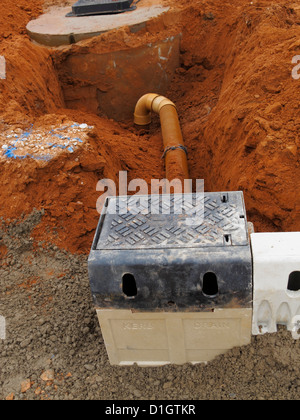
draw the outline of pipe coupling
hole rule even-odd
[[[134,115],[134,123],[137,125],[147,125],[151,123],[151,110],[159,114],[162,108],[167,105],[172,106],[176,108],[175,104],[171,101],[165,97],[157,94],[150,93],[145,95],[140,98],[136,105]]]

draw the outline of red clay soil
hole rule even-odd
[[[300,53],[300,7],[297,1],[286,6],[286,0],[250,1],[241,0],[216,2],[211,0],[204,0],[196,4],[190,0],[172,2],[165,0],[164,4],[171,4],[171,10],[164,19],[156,19],[148,25],[148,32],[137,36],[125,28],[73,46],[72,53],[79,53],[81,48],[94,48],[99,42],[105,51],[112,46],[129,48],[137,43],[160,37],[162,32],[182,33],[181,65],[177,70],[167,95],[177,105],[185,143],[189,151],[190,177],[205,179],[205,191],[244,190],[248,217],[254,224],[256,231],[289,231],[300,230],[299,107],[299,93],[300,81],[292,78],[292,58]],[[69,120],[93,126],[88,143],[80,150],[71,155],[64,153],[44,165],[33,159],[1,161],[1,203],[0,216],[12,219],[28,213],[34,208],[46,210],[43,219],[34,234],[38,239],[50,241],[73,252],[88,252],[99,216],[96,210],[96,201],[100,194],[96,190],[97,180],[104,178],[117,179],[119,170],[127,170],[129,179],[144,178],[149,184],[151,178],[165,178],[162,157],[162,143],[159,122],[156,117],[149,131],[134,128],[132,120],[121,123],[81,111],[66,109],[61,88],[63,80],[56,67],[60,57],[58,53],[31,43],[25,31],[27,22],[41,13],[44,2],[40,0],[2,0],[0,6],[0,54],[5,56],[7,63],[7,80],[0,80],[0,129],[5,130],[8,126],[25,128],[33,124],[37,128],[60,125]],[[46,4],[66,4],[57,0]]]

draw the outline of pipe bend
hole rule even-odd
[[[158,114],[160,114],[161,109],[165,106],[172,106],[176,108],[175,104],[167,98],[163,96],[157,96],[152,102],[152,110]]]
[[[159,96],[158,94],[149,93],[142,96],[138,101],[135,108],[134,115],[134,123],[137,125],[147,125],[151,123],[151,117],[152,103],[155,98]]]
[[[184,180],[189,179],[189,175],[186,150],[183,139],[178,118],[176,107],[174,103],[165,97],[161,95],[151,93],[143,96],[139,99],[136,105],[134,115],[134,122],[138,125],[148,125],[151,121],[151,111],[158,113],[160,117],[164,149],[163,157],[165,158],[166,172],[167,179],[171,180],[178,178]]]
[[[151,123],[151,111],[153,111],[158,114],[159,114],[162,108],[167,105],[172,106],[176,108],[175,104],[171,101],[165,97],[157,94],[150,93],[142,96],[138,101],[135,108],[134,117],[134,123],[137,125],[147,125]]]

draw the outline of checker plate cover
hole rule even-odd
[[[230,193],[208,193],[199,197],[197,202],[194,194],[193,201],[188,207],[184,207],[181,214],[173,214],[176,202],[176,196],[140,196],[145,200],[139,206],[138,211],[133,213],[128,210],[125,214],[112,214],[112,209],[116,209],[118,213],[120,208],[119,203],[121,199],[126,201],[127,197],[110,198],[107,206],[97,244],[95,248],[99,250],[110,249],[131,249],[196,247],[219,246],[240,246],[248,244],[248,239],[245,210],[243,196],[239,191]],[[159,204],[160,214],[151,214],[149,210],[151,205]],[[179,201],[182,196],[178,196]],[[161,214],[163,210],[166,214]]]

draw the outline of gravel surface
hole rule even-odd
[[[31,400],[54,400],[81,399],[122,400],[249,399],[298,399],[300,390],[300,341],[292,340],[291,334],[281,328],[277,334],[253,337],[251,345],[233,349],[205,365],[164,366],[156,368],[116,367],[109,364],[100,330],[91,299],[87,270],[87,256],[76,256],[43,242],[35,243],[30,235],[33,228],[41,219],[43,212],[35,212],[18,222],[0,223],[0,252],[1,256],[0,279],[0,314],[6,318],[6,339],[0,341],[0,399]]]

